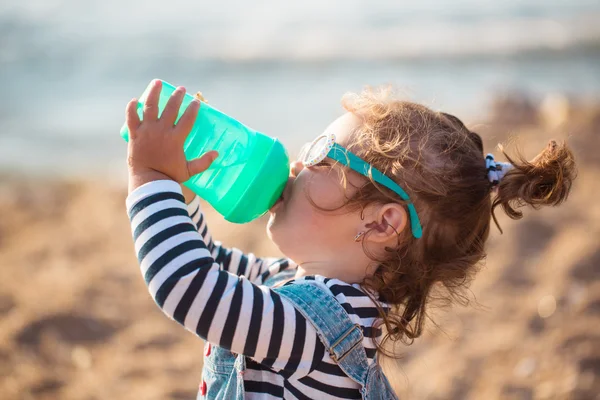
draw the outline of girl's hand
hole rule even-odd
[[[185,182],[191,177],[206,170],[217,156],[217,152],[211,151],[194,160],[187,161],[183,149],[184,142],[192,128],[201,103],[197,100],[192,101],[176,124],[175,123],[185,92],[184,88],[178,87],[168,101],[160,118],[158,116],[158,102],[163,82],[159,80],[154,81],[144,105],[142,122],[137,113],[137,99],[131,100],[127,106],[126,113],[126,120],[129,131],[128,158],[130,183],[129,187],[131,191],[147,182],[163,179],[170,179],[180,183]]]
[[[195,198],[196,196],[197,195],[183,184],[179,185],[181,186],[182,192],[184,196],[186,204],[190,204]],[[198,92],[193,96],[201,102],[208,103],[207,99],[203,96],[202,92]]]

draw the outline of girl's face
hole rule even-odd
[[[325,210],[336,209],[345,203],[347,198],[351,197],[359,186],[365,183],[367,179],[352,171],[346,172],[347,183],[345,190],[342,181],[342,165],[335,165],[333,160],[326,158],[321,164],[304,168],[300,161],[293,162],[291,166],[290,177],[283,195],[283,200],[271,209],[269,222],[267,228],[269,236],[284,254],[299,264],[324,260],[339,254],[350,246],[357,247],[354,238],[365,222],[361,220],[359,211],[349,213],[344,208],[334,211],[321,211],[311,203],[310,199],[319,207]],[[359,124],[359,119],[351,113],[347,113],[334,121],[324,133],[335,133],[336,142],[345,147],[350,144],[351,134]]]

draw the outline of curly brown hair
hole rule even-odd
[[[486,255],[484,246],[489,234],[491,218],[498,224],[493,211],[499,206],[514,220],[522,217],[519,207],[529,205],[535,208],[545,205],[558,205],[567,198],[576,173],[574,156],[566,145],[551,141],[545,149],[530,162],[521,156],[509,157],[501,146],[503,153],[514,166],[493,190],[488,179],[481,137],[468,129],[457,117],[430,109],[422,105],[396,99],[389,88],[374,90],[368,89],[359,94],[346,94],[342,101],[344,108],[361,119],[360,125],[352,135],[350,150],[394,180],[408,193],[416,208],[423,228],[423,237],[415,239],[408,228],[400,234],[397,248],[387,248],[386,258],[380,259],[368,254],[378,265],[375,274],[364,279],[362,286],[379,294],[379,300],[390,304],[391,310],[386,314],[380,306],[381,319],[376,326],[385,325],[385,337],[376,346],[381,353],[393,357],[385,345],[388,341],[410,343],[422,333],[427,306],[433,296],[448,303],[469,303],[465,292]],[[348,210],[362,210],[370,204],[386,202],[403,203],[395,193],[370,179],[343,205]]]

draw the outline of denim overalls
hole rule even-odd
[[[346,312],[323,283],[308,280],[302,283],[278,287],[273,290],[293,303],[297,310],[314,325],[321,340],[333,359],[348,377],[361,385],[362,398],[368,400],[397,399],[386,377],[376,361],[369,365],[365,350],[362,344],[363,335],[361,326],[353,323]],[[218,346],[210,345],[210,354],[204,360],[202,388],[196,399],[223,400],[237,400],[244,399],[244,391],[243,372],[245,368],[245,356],[234,354]],[[295,270],[286,270],[268,279],[264,284],[271,287],[282,280],[293,278]]]

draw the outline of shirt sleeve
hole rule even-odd
[[[220,268],[189,214],[179,185],[172,181],[154,181],[139,187],[128,196],[127,203],[135,247],[142,274],[151,294],[164,313],[201,338],[239,354],[247,356],[287,377],[299,377],[307,375],[323,357],[325,350],[317,335],[315,328],[298,312],[290,302],[267,287],[255,284],[243,275],[237,275]]]
[[[240,276],[245,276],[253,283],[260,284],[264,283],[267,278],[283,270],[296,267],[294,263],[287,259],[283,258],[260,258],[251,253],[246,254],[237,248],[225,248],[220,241],[213,241],[204,213],[202,212],[200,199],[197,195],[187,206],[187,210],[193,223],[200,235],[211,255],[220,266],[220,268],[233,274]]]

